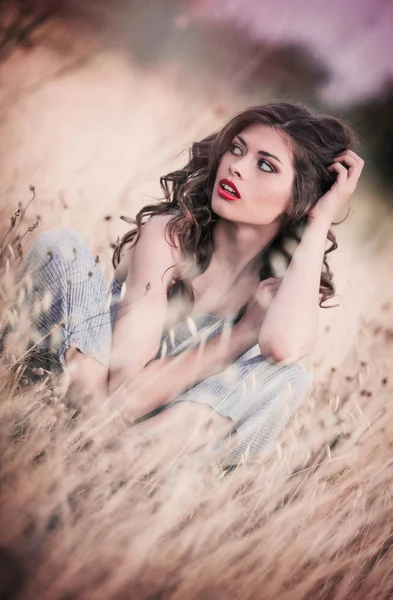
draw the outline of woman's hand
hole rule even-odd
[[[337,171],[337,178],[331,189],[320,198],[308,215],[309,219],[314,219],[323,220],[329,226],[343,207],[355,190],[364,165],[364,160],[354,152],[350,150],[336,157],[335,162],[327,169],[332,172]],[[348,169],[341,163],[348,165]]]
[[[281,284],[282,279],[271,277],[260,282],[260,283],[254,296],[248,304],[244,314],[238,324],[241,329],[254,340],[255,345],[258,341],[259,333],[267,311]]]

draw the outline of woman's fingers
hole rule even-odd
[[[332,172],[334,171],[337,173],[337,177],[332,187],[332,189],[337,188],[342,188],[348,180],[349,176],[347,169],[340,163],[338,162],[334,162],[329,168],[328,166],[328,170]]]
[[[338,155],[335,159],[334,163],[327,167],[328,171],[337,173],[337,177],[331,187],[318,201],[309,213],[314,218],[316,217],[328,219],[331,224],[337,214],[355,191],[357,183],[362,171],[364,164],[364,160],[351,150],[349,150]]]
[[[347,171],[346,167],[339,162],[335,162],[326,169],[330,171],[335,171],[340,175],[348,175],[348,171]]]
[[[361,165],[365,164],[364,163],[364,160],[352,150],[347,150],[347,151],[336,156],[335,159],[336,161],[348,158],[353,160]]]
[[[335,163],[340,163],[344,162],[348,167],[349,165],[348,176],[356,175],[359,177],[363,168],[364,164],[364,160],[360,157],[354,152],[349,149],[347,152],[340,155],[335,158]]]
[[[344,185],[346,181],[351,184],[349,191],[353,192],[362,171],[364,165],[364,161],[357,154],[352,151],[347,152],[338,156],[333,164],[328,167],[328,171],[336,171],[338,175],[335,183],[340,186]],[[342,163],[344,162],[349,168],[348,170]]]

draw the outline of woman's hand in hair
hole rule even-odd
[[[268,309],[280,286],[282,281],[282,279],[271,277],[260,282],[260,283],[254,296],[248,304],[244,314],[238,323],[239,327],[243,330],[246,335],[251,336],[257,344],[260,330]]]
[[[336,157],[335,162],[328,167],[329,172],[337,172],[337,178],[331,189],[322,196],[310,212],[307,218],[323,220],[329,227],[339,212],[346,204],[355,190],[364,165],[364,160],[351,150],[348,151]]]

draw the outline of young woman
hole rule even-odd
[[[32,272],[31,306],[49,291],[53,302],[34,319],[39,332],[54,351],[61,365],[83,365],[79,375],[74,375],[73,384],[80,391],[94,387],[111,395],[121,404],[123,417],[141,427],[152,427],[159,422],[180,445],[190,441],[197,421],[209,419],[209,428],[201,427],[189,445],[190,450],[209,442],[231,438],[231,450],[222,453],[223,466],[233,465],[256,453],[276,438],[297,408],[310,383],[310,377],[298,362],[311,350],[317,337],[319,308],[334,294],[333,276],[325,258],[337,245],[330,226],[354,191],[364,163],[354,151],[355,136],[348,125],[338,119],[311,111],[304,106],[285,102],[275,102],[242,110],[218,131],[192,145],[187,166],[160,178],[165,201],[144,207],[136,216],[136,227],[125,236],[115,250],[110,312],[105,306],[109,294],[101,271],[91,256],[81,236],[71,229],[41,233],[24,261],[23,273]],[[283,277],[274,277],[273,259],[279,253],[286,259],[287,268]],[[294,252],[288,250],[290,240],[298,243]],[[60,324],[54,337],[54,324]]]

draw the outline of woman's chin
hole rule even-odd
[[[238,205],[237,207],[239,201],[230,201],[222,198],[215,192],[212,197],[211,207],[215,214],[222,217],[229,218],[231,214],[234,219],[237,213],[238,215]]]
[[[217,216],[229,221],[266,228],[267,227],[277,232],[281,227],[281,223],[277,216],[277,214],[272,211],[266,211],[265,214],[253,214],[247,213],[244,205],[241,200],[233,200],[233,201],[222,198],[217,192],[213,192],[212,196],[211,205],[212,210]]]

